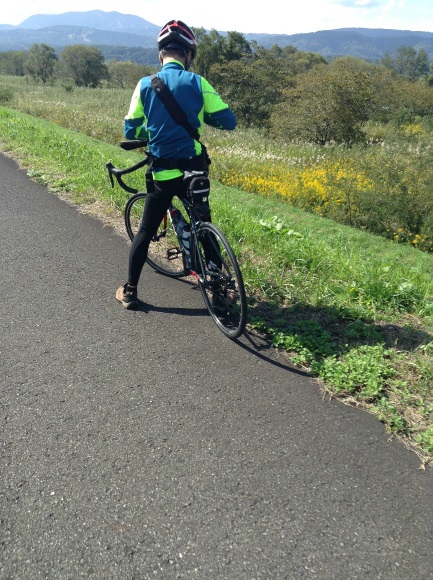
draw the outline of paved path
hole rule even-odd
[[[113,299],[117,284],[125,278],[128,242],[115,231],[70,206],[27,178],[14,162],[0,155],[1,193],[0,234],[1,281],[0,390],[1,451],[0,462],[0,580],[74,579],[129,580],[190,578],[202,580],[305,579],[361,579],[420,580],[433,579],[433,470],[420,471],[418,458],[397,441],[389,441],[377,418],[323,397],[317,385],[252,334],[235,343],[225,338],[204,310],[199,292],[184,282],[166,279],[145,267],[141,296],[152,304],[150,312],[127,312]]]

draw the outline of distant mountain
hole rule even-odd
[[[17,26],[0,23],[0,52],[14,50],[28,50],[32,44],[46,43],[59,51],[66,46],[73,44],[82,44],[96,46],[104,53],[108,52],[113,53],[113,47],[123,47],[125,53],[134,54],[133,48],[154,49],[156,62],[156,40],[160,26],[134,15],[94,10],[85,12],[68,12],[57,15],[33,15]],[[248,33],[240,31],[249,42],[253,41],[267,49],[275,45],[282,47],[292,46],[302,51],[319,53],[329,60],[339,56],[353,56],[374,62],[380,60],[386,53],[393,54],[400,46],[410,46],[417,50],[425,50],[430,60],[433,60],[433,33],[386,29],[348,28],[289,35],[280,34]]]
[[[86,27],[115,32],[121,32],[144,35],[150,34],[157,35],[159,31],[160,26],[151,23],[137,16],[115,12],[106,12],[99,10],[92,10],[85,12],[68,12],[57,15],[34,15],[23,21],[17,28],[32,29],[39,29],[54,26],[71,26]]]
[[[301,51],[318,53],[328,59],[340,56],[352,56],[371,61],[379,61],[387,52],[393,55],[400,46],[411,46],[417,50],[424,49],[433,61],[433,33],[427,32],[417,32],[397,30],[354,28],[342,28],[344,29],[329,30],[291,35],[244,34],[245,38],[249,41],[254,40],[265,48],[269,48],[274,44],[281,46],[291,45]]]
[[[157,36],[158,32],[151,34],[134,34],[126,32],[110,31],[98,29],[86,26],[58,25],[55,26],[45,27],[38,29],[28,29],[18,28],[3,30],[0,31],[0,51],[19,50],[28,50],[32,44],[39,44],[44,43],[49,45],[58,50],[73,44],[117,46],[155,48]]]

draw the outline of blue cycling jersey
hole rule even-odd
[[[136,87],[131,100],[129,111],[124,120],[124,134],[127,139],[134,139],[145,138],[149,140],[149,150],[154,157],[168,159],[191,159],[201,153],[201,144],[190,136],[186,129],[174,121],[165,106],[153,90],[148,76],[141,79]],[[231,130],[236,127],[236,118],[228,106],[204,77],[186,70],[180,61],[169,61],[162,68],[158,75],[168,87],[178,103],[184,111],[190,124],[201,134],[203,123],[207,124],[220,129]],[[179,170],[163,170],[154,171],[154,179],[169,179],[182,175]]]

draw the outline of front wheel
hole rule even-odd
[[[247,303],[245,289],[241,272],[235,255],[228,241],[224,235],[216,226],[211,223],[204,222],[197,227],[197,236],[194,244],[192,260],[194,269],[202,274],[199,286],[206,305],[213,319],[222,332],[228,337],[232,339],[238,338],[243,332],[245,328],[247,315]]]
[[[149,245],[147,261],[150,266],[160,273],[172,277],[179,277],[184,275],[184,269],[182,252],[179,246],[179,242],[170,217],[170,209],[163,219],[156,234]],[[126,230],[131,241],[133,240],[139,228],[146,198],[146,193],[143,192],[132,195],[127,201],[124,214]],[[171,210],[175,207],[173,203]],[[180,202],[178,208],[181,209]]]

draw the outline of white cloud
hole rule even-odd
[[[341,0],[336,3],[342,4],[341,5],[346,7],[361,8],[374,8],[380,5],[380,3],[376,0]]]

